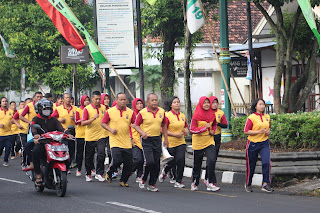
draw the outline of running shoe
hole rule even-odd
[[[108,183],[111,183],[112,181],[112,177],[111,179],[107,173],[106,172],[105,179]]]
[[[170,181],[170,183],[175,184],[176,182],[177,181],[173,178],[171,178]]]
[[[185,188],[185,185],[182,183],[175,182],[174,187],[177,188]]]
[[[8,162],[4,162],[3,165],[3,166],[8,167],[9,165],[9,163]]]
[[[270,186],[269,184],[265,183],[263,183],[261,190],[266,192],[270,192],[269,193],[274,191]]]
[[[159,176],[159,178],[158,178],[160,183],[161,183],[165,180],[166,176],[165,169],[163,168]]]
[[[220,189],[221,188],[217,186],[213,183],[209,183],[207,187],[207,191],[219,191]]]
[[[244,186],[247,193],[248,192],[253,192],[253,189],[251,185],[249,186],[245,184]]]
[[[140,189],[144,189],[145,187],[145,182],[142,180],[143,181],[139,182],[139,187]]]
[[[81,171],[77,170],[76,173],[77,178],[78,177],[81,176]]]
[[[11,156],[11,160],[15,159],[15,156]]]
[[[203,182],[208,188],[208,183],[209,183],[208,179],[204,179]]]
[[[118,174],[118,172],[114,172],[112,175],[112,179],[116,179]]]
[[[136,179],[136,183],[140,183],[142,180],[142,178],[141,177],[137,177]]]
[[[121,188],[122,187],[129,187],[129,184],[128,183],[124,183],[122,180],[120,183]]]
[[[94,176],[96,175],[96,172],[93,170],[91,170],[91,175]]]
[[[86,182],[92,182],[92,176],[90,175],[86,175],[85,178],[86,178]]]
[[[196,183],[194,181],[191,185],[191,191],[198,191],[198,187],[194,184]]]
[[[154,192],[158,192],[160,190],[154,185],[149,185],[147,188],[147,190]]]
[[[99,180],[100,182],[104,182],[105,180],[105,178],[101,175],[99,174],[95,176],[95,179]]]

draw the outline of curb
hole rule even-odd
[[[246,175],[243,173],[237,172],[223,171],[217,171],[216,170],[215,175],[216,173],[217,183],[237,184],[244,184],[246,181]],[[262,174],[254,174],[252,181],[252,185],[255,186],[259,186],[259,188],[262,184],[263,178]],[[192,176],[192,168],[188,167],[185,167],[183,176],[191,178]],[[201,180],[204,180],[205,174],[205,170],[202,170],[201,176]]]

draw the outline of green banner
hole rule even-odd
[[[64,0],[47,0],[63,15],[80,31],[85,35],[90,51],[94,59],[95,64],[99,64],[102,63],[107,62],[107,60],[102,53],[100,49],[88,32],[68,6],[65,2]]]
[[[320,47],[320,35],[317,29],[316,23],[312,12],[311,4],[309,0],[298,0],[299,5],[303,13],[306,20],[312,31],[317,39],[319,44],[319,49]]]
[[[157,0],[146,0],[150,5],[154,5],[156,1]]]

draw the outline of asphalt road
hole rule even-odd
[[[94,179],[94,182],[85,182],[84,176],[80,177],[75,177],[75,170],[68,177],[68,188],[66,196],[62,198],[56,196],[55,191],[46,189],[43,193],[37,193],[34,188],[33,184],[21,169],[17,160],[10,160],[10,167],[3,167],[1,158],[0,173],[0,213],[9,213],[22,212],[26,213],[45,212],[49,213],[54,212],[91,212],[124,213],[129,212],[139,213],[143,212],[154,213],[164,212],[173,213],[186,213],[219,212],[228,213],[232,212],[243,213],[254,212],[265,213],[275,213],[279,212],[284,213],[319,212],[320,202],[319,198],[296,196],[290,195],[277,191],[273,193],[268,193],[262,192],[259,188],[255,188],[253,193],[249,193],[245,192],[243,186],[226,184],[221,184],[221,190],[218,192],[207,192],[204,184],[200,184],[198,193],[190,191],[191,180],[186,178],[183,180],[187,187],[184,189],[177,189],[166,180],[163,184],[158,184],[160,192],[150,192],[146,190],[141,190],[135,182],[133,176],[129,181],[131,187],[123,188],[119,186],[118,180],[115,180],[110,184],[106,182],[101,183]]]

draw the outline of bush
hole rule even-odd
[[[320,148],[320,112],[316,112],[306,113],[299,112],[294,114],[285,114],[271,115],[271,127],[270,142],[273,147],[288,149],[313,148]],[[244,135],[243,131],[247,117],[243,117],[237,118],[232,118],[231,123],[232,127],[232,131],[234,139],[241,140],[246,140],[246,135]]]

